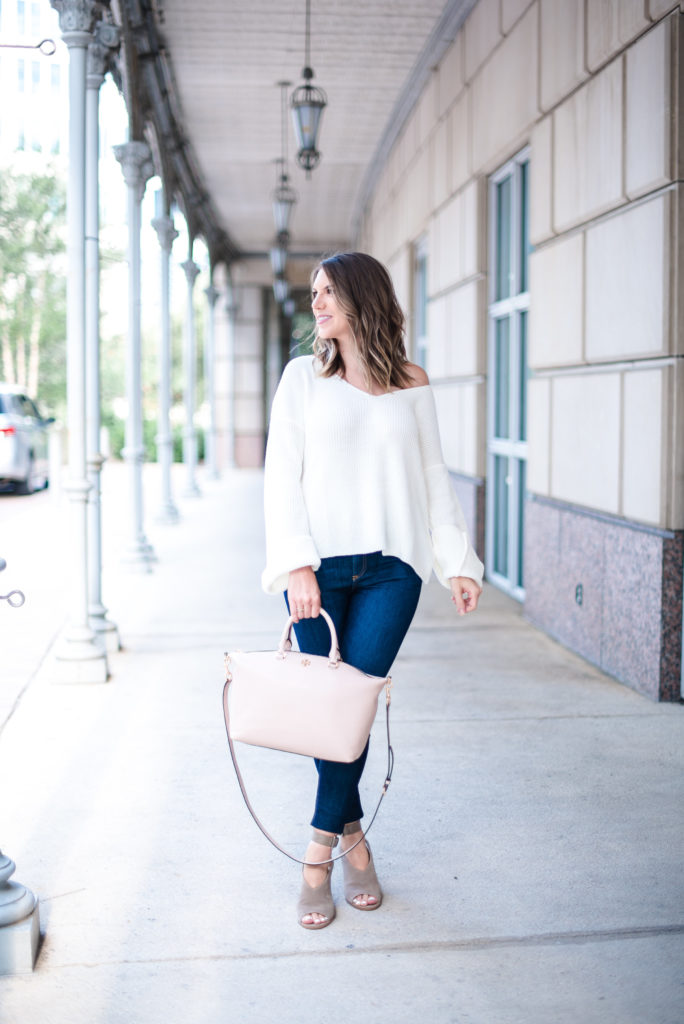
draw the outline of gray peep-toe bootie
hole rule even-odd
[[[320,929],[326,927],[334,920],[336,912],[331,890],[331,880],[333,864],[328,863],[326,878],[317,886],[310,886],[304,878],[302,878],[302,885],[297,906],[298,921],[301,926],[311,930]],[[313,829],[312,840],[322,845],[330,846],[331,850],[338,844],[338,835],[327,835]],[[302,919],[306,916],[314,913],[322,915],[324,919],[318,922],[307,923]]]
[[[355,909],[363,911],[372,911],[379,908],[382,902],[383,894],[377,876],[369,843],[364,839],[369,858],[368,865],[363,869],[359,869],[352,866],[347,857],[343,858],[342,862],[344,882],[344,892],[346,901]],[[361,831],[361,823],[357,821],[344,826],[343,835],[349,835]],[[353,901],[363,894],[375,897],[376,903],[361,905]]]

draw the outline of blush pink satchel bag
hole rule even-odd
[[[328,656],[305,654],[292,649],[291,633],[294,620],[289,616],[276,651],[236,652],[225,653],[226,680],[223,693],[223,707],[230,753],[243,797],[258,826],[269,841],[291,859],[296,860],[273,839],[260,822],[249,801],[237,761],[234,741],[339,762],[353,762],[363,753],[376,714],[379,694],[386,689],[387,773],[379,800],[366,833],[374,820],[391,780],[394,756],[390,741],[389,720],[391,677],[383,678],[365,673],[341,661],[335,627],[328,613],[320,610],[330,630],[331,644]]]

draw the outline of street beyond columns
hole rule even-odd
[[[266,844],[243,804],[229,761],[221,709],[224,649],[265,649],[276,644],[284,619],[284,602],[259,590],[263,553],[260,471],[230,471],[218,481],[199,480],[203,497],[179,501],[182,520],[175,526],[156,525],[157,467],[146,467],[146,524],[158,560],[150,574],[136,574],[122,564],[127,504],[125,470],[110,464],[104,469],[104,602],[119,628],[124,649],[110,656],[110,682],[98,685],[56,684],[48,647],[61,629],[70,594],[64,503],[55,495],[0,499],[1,554],[9,565],[0,578],[0,593],[19,586],[28,600],[19,610],[0,603],[2,657],[0,750],[2,850],[18,864],[15,878],[38,894],[44,939],[34,974],[0,979],[1,1024],[197,1024],[328,1021],[345,1017],[383,1024],[680,1024],[684,1018],[684,890],[680,858],[684,842],[684,708],[650,702],[607,677],[524,622],[521,606],[488,585],[477,614],[459,621],[445,591],[434,582],[425,588],[416,620],[393,671],[394,779],[370,838],[386,899],[377,913],[360,913],[343,902],[339,865],[332,876],[338,918],[325,930],[307,933],[295,921],[300,869]],[[315,770],[307,759],[246,748],[240,751],[249,792],[270,830],[297,856],[307,843]],[[382,722],[378,719],[364,780],[367,812],[384,778]]]

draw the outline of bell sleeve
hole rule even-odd
[[[433,567],[439,581],[448,588],[451,577],[468,577],[482,587],[484,568],[470,541],[464,515],[452,485],[442,452],[434,395],[430,387],[424,387],[421,391],[417,412],[423,472],[427,496],[428,518],[433,554]]]
[[[311,566],[315,571],[320,565],[320,559],[312,536],[302,489],[302,475],[304,451],[304,410],[307,388],[297,386],[296,369],[288,363],[273,401],[265,459],[264,502],[266,537],[266,566],[262,574],[262,587],[268,593],[274,594],[287,590],[289,571],[305,566]]]

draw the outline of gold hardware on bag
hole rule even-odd
[[[386,684],[386,705],[389,706],[391,701],[392,678],[388,676]]]
[[[301,665],[305,667],[310,666],[311,662],[309,658],[305,658],[301,660]]]
[[[225,670],[226,682],[232,682],[232,675],[229,668],[230,656],[228,652],[224,652],[224,664]]]

